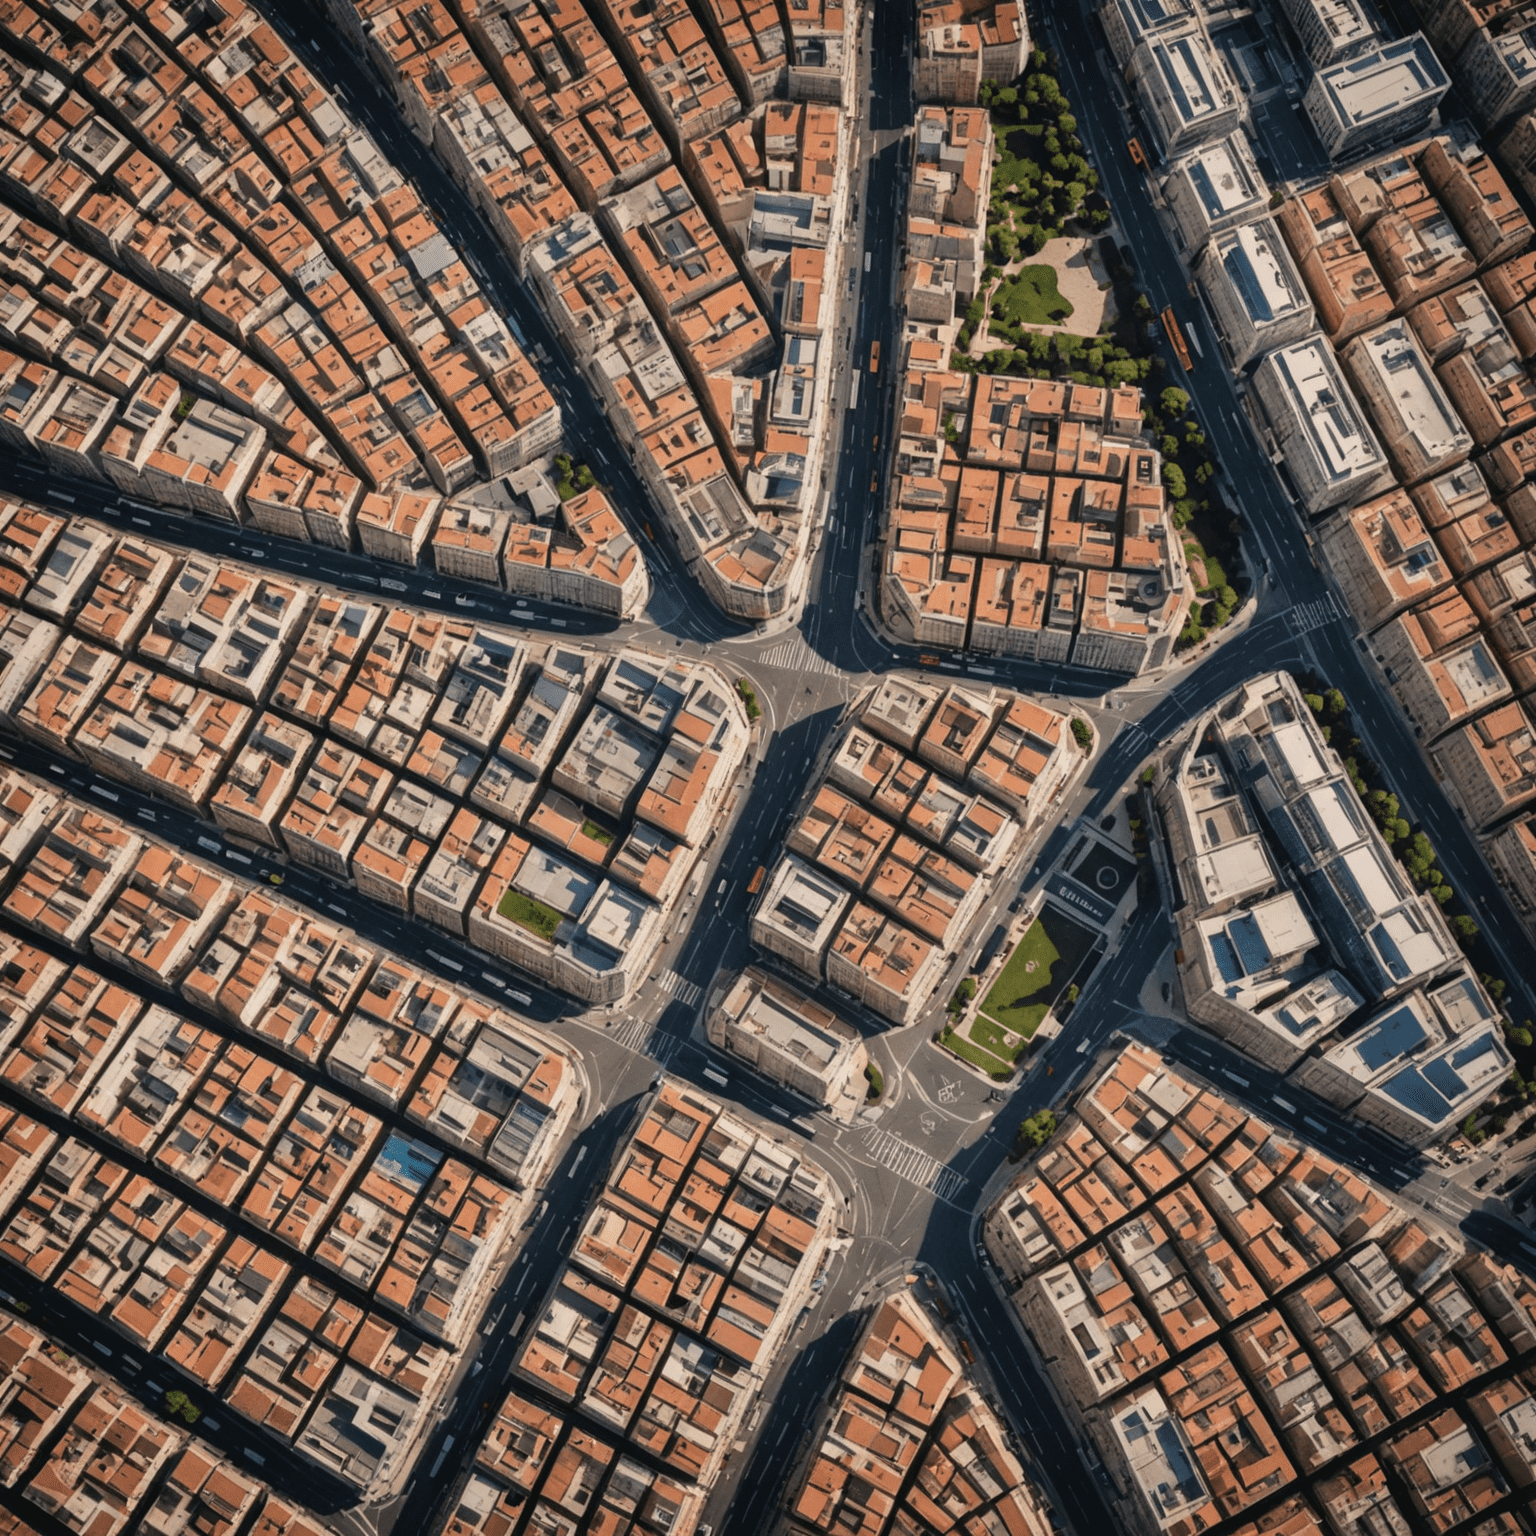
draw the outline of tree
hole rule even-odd
[[[1344,715],[1347,707],[1345,698],[1341,691],[1333,687],[1326,692],[1325,697],[1330,717],[1336,719]]]
[[[1171,386],[1164,389],[1159,397],[1162,413],[1166,416],[1174,418],[1182,417],[1189,405],[1189,397],[1186,392],[1179,388]]]
[[[1056,1115],[1049,1109],[1043,1109],[1022,1121],[1016,1136],[1016,1145],[1021,1152],[1041,1148],[1050,1138],[1057,1128]]]
[[[1188,488],[1183,470],[1176,464],[1165,461],[1162,467],[1163,482],[1169,496],[1176,501],[1187,496]]]
[[[1165,461],[1176,457],[1180,447],[1178,440],[1170,435],[1164,434],[1160,439],[1159,447]]]
[[[1480,931],[1477,924],[1469,915],[1462,913],[1452,917],[1451,926],[1463,948],[1470,946],[1477,938]]]
[[[1092,728],[1086,720],[1081,717],[1072,717],[1071,728],[1075,741],[1085,751],[1091,748],[1093,740]]]

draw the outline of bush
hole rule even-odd
[[[1057,1118],[1051,1109],[1043,1109],[1022,1121],[1015,1138],[1015,1145],[1021,1152],[1040,1148],[1048,1141],[1057,1128]]]
[[[762,711],[757,699],[755,691],[745,678],[737,679],[736,686],[737,690],[743,701],[749,721],[755,721],[761,717]]]
[[[188,1425],[195,1424],[201,1416],[201,1412],[192,1402],[185,1392],[178,1390],[166,1392],[164,1401],[167,1412],[173,1416],[179,1416]]]
[[[866,1064],[865,1075],[868,1085],[866,1096],[866,1102],[873,1102],[879,1099],[883,1094],[883,1076],[877,1066],[872,1061]]]
[[[1091,749],[1093,742],[1093,731],[1089,723],[1081,717],[1072,717],[1071,728],[1074,739],[1081,748],[1086,751]]]

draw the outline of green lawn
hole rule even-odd
[[[584,819],[581,830],[583,836],[589,839],[606,845],[612,843],[614,835],[589,819]]]
[[[1014,1062],[1026,1043],[1024,1039],[1010,1036],[1008,1032],[993,1021],[978,1014],[973,1020],[967,1032],[969,1040],[1005,1062]],[[1007,1043],[1011,1037],[1014,1043]]]
[[[1045,929],[1041,918],[1037,918],[1024,935],[981,1004],[980,1014],[1027,1040],[1045,1017],[1055,993],[1052,988],[1053,969],[1062,955]],[[1063,987],[1067,979],[1064,975],[1057,979]]]
[[[509,888],[499,902],[497,910],[500,915],[545,939],[552,939],[561,920],[560,914],[552,908],[521,893]]]
[[[1043,263],[1024,267],[998,284],[992,296],[993,309],[1000,309],[1006,322],[1024,325],[1059,325],[1073,313],[1073,305],[1059,293],[1055,269]]]
[[[1009,1064],[969,1041],[946,1026],[942,1034],[940,1043],[958,1057],[979,1067],[995,1079],[1006,1079],[1012,1073]]]

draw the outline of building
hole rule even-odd
[[[1401,479],[1410,484],[1455,466],[1471,454],[1473,438],[1436,377],[1411,325],[1398,319],[1354,338],[1338,353]]]
[[[1450,1052],[1458,1055],[1485,1038],[1499,1068],[1504,1053],[1483,991],[1470,977],[1434,900],[1414,891],[1364,810],[1291,678],[1279,672],[1251,683],[1222,703],[1185,742],[1154,796],[1167,878],[1176,893],[1182,988],[1189,1012],[1257,1059],[1312,1086],[1332,1040],[1362,1007],[1399,1001],[1422,1012],[1449,987],[1470,987],[1440,1039],[1467,1034]],[[1466,1116],[1465,1106],[1411,1124],[1392,1111],[1384,1072],[1367,1109],[1358,1091],[1347,1105],[1416,1144],[1427,1143]],[[1479,1071],[1474,1101],[1484,1096],[1491,1081]],[[1458,1090],[1447,1097],[1465,1105],[1468,1097]]]
[[[1122,70],[1128,69],[1136,49],[1144,40],[1181,29],[1184,24],[1196,16],[1193,0],[1105,0],[1098,12],[1116,60]]]
[[[1328,560],[1329,568],[1355,616],[1367,631],[1449,585],[1453,576],[1413,500],[1399,487],[1362,505],[1339,510],[1319,525],[1318,538]]]
[[[913,88],[917,101],[966,105],[976,103],[982,82],[1005,85],[1022,74],[1031,49],[1025,8],[1020,0],[940,0],[919,7],[917,44],[913,62]]]
[[[1019,1172],[986,1214],[982,1232],[1044,1365],[1052,1406],[1102,1461],[1115,1528],[1150,1536],[1231,1522],[1232,1530],[1297,1535],[1343,1529],[1449,1529],[1457,1512],[1473,1518],[1532,1477],[1529,1391],[1505,1364],[1528,1348],[1530,1282],[1335,1162],[1181,1075],[1151,1049],[1124,1043],[1105,1055],[1050,1143]],[[1444,1407],[1448,1391],[1464,1392],[1465,1414]]]
[[[1282,0],[1282,7],[1313,65],[1320,70],[1360,53],[1377,41],[1379,35],[1373,19],[1361,0]]]
[[[1325,150],[1335,161],[1349,158],[1367,149],[1408,139],[1433,125],[1439,103],[1450,87],[1450,79],[1422,33],[1382,44],[1318,70],[1314,74],[1302,102]]]
[[[1163,194],[1174,213],[1186,251],[1202,252],[1212,237],[1260,216],[1269,205],[1269,190],[1257,166],[1247,134],[1240,129],[1223,139],[1202,144],[1173,162],[1163,183]]]
[[[714,988],[707,1006],[706,1031],[711,1044],[768,1078],[807,1098],[843,1123],[851,1123],[868,1096],[868,1054],[859,1032],[838,1018],[834,1013],[754,966]]]
[[[1458,81],[1485,127],[1491,128],[1536,105],[1536,20],[1526,7],[1515,8],[1474,32],[1456,62]]]
[[[790,1469],[783,1511],[774,1536],[854,1530],[880,1536],[946,1520],[951,1510],[975,1530],[1007,1531],[1018,1536],[1046,1536],[1052,1515],[1043,1495],[1031,1484],[1000,1420],[968,1375],[958,1350],[937,1317],[938,1308],[911,1277],[904,1286],[879,1295],[809,1442]]]
[[[1203,26],[1192,22],[1180,27],[1159,30],[1139,43],[1127,71],[1145,117],[1166,157],[1172,157],[1198,144],[1228,136],[1241,125],[1245,115],[1245,99],[1233,83],[1224,59],[1211,45]]]
[[[1391,315],[1394,301],[1345,216],[1330,186],[1323,186],[1285,201],[1277,212],[1278,223],[1302,273],[1324,331],[1336,345]]]
[[[1307,512],[1314,514],[1364,499],[1388,485],[1392,473],[1385,454],[1323,338],[1316,336],[1270,353],[1261,358],[1253,374],[1253,389],[1275,436],[1277,455]]]
[[[1261,217],[1215,234],[1193,268],[1204,288],[1234,367],[1244,367],[1261,353],[1304,339],[1315,326],[1314,312],[1300,276],[1272,219]]]

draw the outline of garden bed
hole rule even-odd
[[[497,910],[499,915],[547,940],[553,938],[561,920],[561,914],[545,904],[509,888],[498,903]]]

